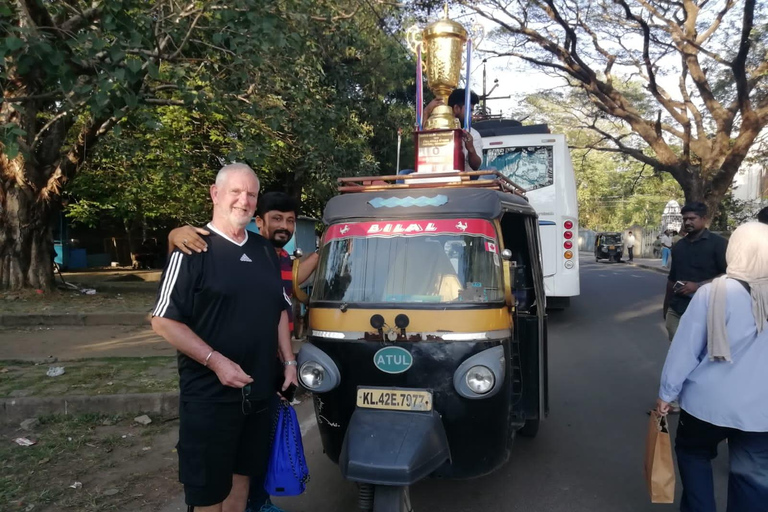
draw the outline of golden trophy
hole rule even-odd
[[[447,18],[447,9],[445,17],[427,25],[423,30],[413,27],[408,30],[407,35],[409,44],[414,51],[417,45],[421,43],[428,86],[435,96],[443,100],[444,104],[435,108],[424,126],[426,130],[445,129],[457,129],[461,127],[459,121],[455,118],[451,109],[447,104],[448,97],[458,86],[460,79],[462,67],[462,57],[468,34],[466,29],[459,23]]]
[[[472,35],[459,23],[448,18],[448,8],[446,4],[443,18],[429,24],[423,29],[416,26],[410,28],[406,34],[409,47],[418,55],[417,70],[417,130],[415,134],[416,154],[415,173],[433,173],[459,171],[464,171],[464,159],[461,123],[454,115],[452,108],[448,106],[448,97],[458,86],[460,82],[465,45]],[[429,117],[422,123],[421,115],[423,104],[423,98],[421,92],[421,74],[422,70],[426,73],[427,85],[436,97],[443,100],[443,104],[434,108]],[[478,38],[482,38],[482,31],[473,26]],[[467,68],[467,82],[470,75]]]

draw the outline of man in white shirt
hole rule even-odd
[[[482,138],[479,132],[470,127],[470,131],[464,130],[463,139],[465,144],[463,149],[465,160],[464,171],[466,172],[479,169],[482,163],[482,155],[483,147]],[[458,119],[463,129],[466,110],[465,99],[465,89],[456,89],[450,95],[448,99],[448,105],[453,111],[454,116]],[[439,105],[445,104],[440,98],[436,98],[429,103],[425,108],[424,113],[424,119],[428,119],[433,109]],[[479,102],[479,98],[477,94],[470,91],[470,98],[471,108],[474,108]]]
[[[662,268],[669,268],[669,259],[671,254],[671,250],[673,243],[669,230],[665,230],[660,237],[660,241],[662,246]]]
[[[630,230],[627,237],[625,245],[626,245],[628,252],[628,261],[631,262],[633,261],[633,252],[636,241],[634,236]]]

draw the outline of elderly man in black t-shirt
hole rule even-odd
[[[681,318],[698,288],[726,272],[726,258],[727,240],[711,232],[706,228],[707,206],[697,201],[686,205],[682,208],[683,226],[686,236],[673,246],[671,266],[668,278],[663,310],[670,342],[672,341]]]
[[[187,255],[178,250],[173,252],[164,270],[152,319],[152,328],[178,350],[180,390],[179,477],[184,486],[186,503],[197,511],[243,511],[246,506],[249,478],[264,478],[269,454],[270,420],[268,400],[274,391],[274,361],[278,351],[285,365],[283,390],[297,382],[296,363],[291,346],[287,309],[289,304],[283,292],[277,257],[269,243],[260,236],[250,236],[245,229],[255,212],[259,187],[258,179],[251,168],[243,164],[232,164],[221,168],[210,191],[214,206],[213,218],[206,228],[212,233],[206,237],[208,252]]]

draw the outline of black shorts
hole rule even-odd
[[[179,459],[179,480],[184,486],[186,504],[190,506],[210,506],[223,502],[231,491],[233,474],[244,475],[253,478],[262,478],[266,471],[270,449],[271,418],[267,400],[251,401],[252,406],[249,415],[243,415],[243,406],[240,402],[215,403],[182,401],[180,403],[180,417],[179,440],[177,447]]]

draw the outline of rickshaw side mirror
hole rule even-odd
[[[308,304],[309,296],[300,288],[300,284],[298,281],[298,277],[300,261],[298,257],[293,260],[292,267],[292,274],[293,296],[300,302],[304,304]],[[296,252],[299,252],[298,248]]]

